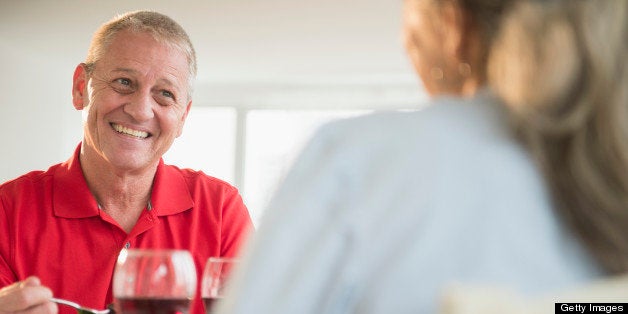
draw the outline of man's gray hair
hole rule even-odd
[[[186,55],[188,63],[188,96],[191,100],[192,89],[193,83],[196,76],[197,70],[196,54],[192,44],[186,32],[179,24],[169,17],[160,13],[149,11],[134,11],[117,16],[103,25],[95,32],[91,42],[85,62],[88,74],[92,72],[96,63],[101,59],[110,44],[118,33],[122,31],[129,30],[133,32],[143,32],[151,34],[157,41],[171,45],[182,51]]]

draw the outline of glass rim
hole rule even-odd
[[[143,255],[156,255],[154,256],[163,255],[168,255],[173,253],[190,255],[191,257],[191,252],[187,250],[183,249],[156,249],[134,248],[130,248],[125,250],[128,252],[126,253],[130,256]]]
[[[153,283],[140,289],[133,287],[133,283],[141,277],[152,278],[150,274],[164,267],[164,262],[171,266],[166,267],[168,272],[174,274],[177,280],[174,284],[177,288],[176,295],[168,295],[168,298],[194,298],[197,289],[198,277],[194,260],[190,251],[178,249],[123,249],[119,256],[114,270],[112,282],[112,294],[114,298],[121,299],[131,297],[154,298],[163,298],[161,288],[153,289]],[[138,275],[146,270],[150,271],[142,276]],[[146,269],[142,265],[149,265]],[[162,284],[157,282],[157,286]]]
[[[234,257],[209,257],[207,261],[208,263],[213,262],[240,262],[240,258]]]

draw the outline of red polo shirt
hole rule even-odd
[[[80,144],[72,158],[63,163],[52,166],[46,171],[35,171],[0,185],[0,288],[32,275],[40,277],[43,284],[51,288],[55,296],[72,300],[89,307],[104,308],[112,302],[111,280],[117,257],[121,249],[127,245],[133,248],[164,248],[189,250],[193,255],[199,277],[205,262],[210,256],[234,256],[252,228],[252,224],[247,210],[236,188],[227,183],[199,172],[159,163],[155,177],[151,197],[152,209],[143,211],[132,231],[128,234],[107,214],[99,209],[96,201],[90,192],[82,173],[79,160]],[[192,313],[204,313],[202,304],[198,298],[194,302]],[[60,305],[60,312],[76,313]]]

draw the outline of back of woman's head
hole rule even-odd
[[[555,207],[570,227],[574,230],[605,269],[611,272],[628,271],[628,177],[625,173],[628,166],[628,52],[628,1],[622,0],[587,1],[583,0],[521,1],[506,21],[489,59],[489,82],[512,109],[515,129],[541,166],[554,196]]]

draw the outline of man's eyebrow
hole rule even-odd
[[[172,81],[166,78],[161,78],[157,81],[168,86],[177,87],[179,86]]]
[[[112,72],[119,72],[132,73],[136,73],[139,72],[135,70],[130,68],[116,68],[111,71]]]
[[[116,68],[111,71],[112,73],[119,72],[127,73],[132,74],[136,74],[140,72],[136,70],[129,68]],[[177,88],[180,86],[173,81],[167,78],[161,78],[157,81],[167,86],[171,86]]]

